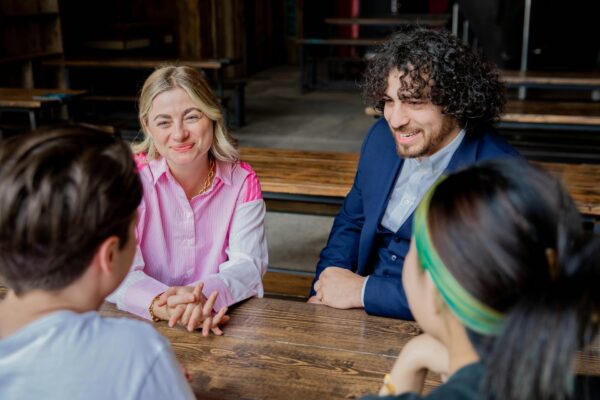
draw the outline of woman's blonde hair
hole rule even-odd
[[[223,116],[216,97],[205,80],[197,70],[188,66],[177,66],[169,65],[159,67],[145,80],[139,99],[139,119],[144,135],[144,141],[132,145],[134,154],[145,153],[148,160],[153,160],[159,156],[152,138],[147,131],[148,115],[155,97],[164,92],[177,88],[183,89],[204,115],[213,121],[213,142],[209,153],[217,160],[234,162],[239,159],[239,153],[237,147],[237,142],[230,134],[225,125]]]

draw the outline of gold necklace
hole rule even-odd
[[[208,175],[202,187],[196,194],[194,197],[199,195],[203,193],[211,186],[212,182],[215,172],[215,162],[213,158],[211,158],[209,162],[209,170]]]

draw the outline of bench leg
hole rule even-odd
[[[37,129],[36,112],[33,110],[29,110],[28,113],[29,118],[30,128],[32,131]]]
[[[311,85],[312,81],[310,69],[311,67],[307,61],[307,50],[304,44],[299,45],[300,71],[300,82],[301,80],[300,89],[301,93],[305,93],[311,89]]]

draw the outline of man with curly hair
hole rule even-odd
[[[405,28],[392,36],[369,62],[363,82],[363,95],[367,103],[383,115],[371,128],[362,146],[355,182],[334,222],[326,247],[321,252],[309,302],[339,308],[365,308],[366,313],[412,320],[401,279],[404,259],[410,245],[413,212],[428,189],[444,174],[486,159],[518,157],[518,153],[492,130],[492,124],[498,119],[505,101],[503,87],[493,69],[473,51],[447,32],[430,30],[414,26]]]

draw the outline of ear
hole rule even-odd
[[[447,308],[445,303],[442,297],[434,283],[428,271],[427,273],[426,271],[425,288],[424,288],[427,301],[431,306],[431,310],[437,317],[445,312]]]
[[[115,262],[119,248],[119,240],[117,236],[110,236],[101,243],[98,249],[94,258],[96,262],[98,268],[98,272],[102,274],[112,274]]]

